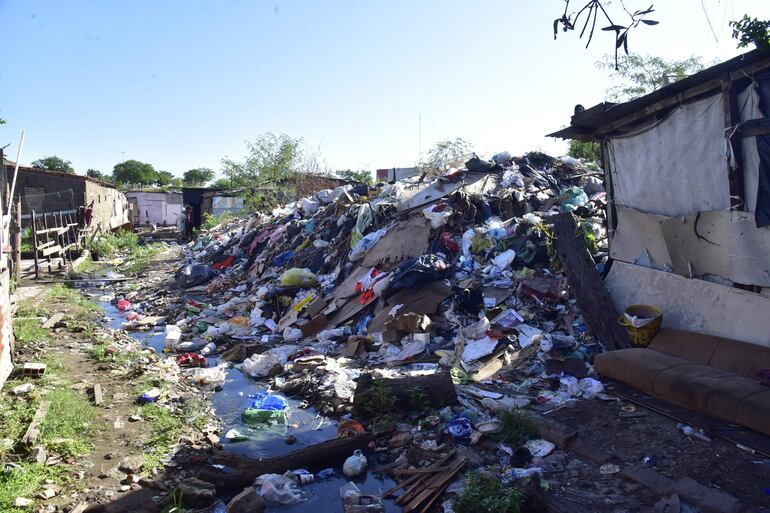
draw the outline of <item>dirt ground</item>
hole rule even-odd
[[[675,480],[688,476],[705,486],[723,491],[739,499],[748,512],[770,512],[770,459],[742,450],[732,443],[716,438],[708,442],[686,436],[676,427],[677,421],[638,406],[636,411],[643,412],[643,416],[627,418],[620,417],[622,402],[590,400],[576,402],[573,408],[565,408],[550,415],[552,419],[579,431],[579,437],[604,452],[611,462],[622,468],[633,465],[643,465]],[[653,504],[662,497],[629,481],[619,482],[619,476],[602,476],[596,465],[589,464],[579,471],[579,479],[563,481],[553,492],[568,497],[601,500],[609,507],[596,511],[652,511]],[[618,509],[613,509],[612,502],[617,502]]]

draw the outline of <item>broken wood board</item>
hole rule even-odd
[[[571,213],[566,212],[550,217],[549,221],[553,223],[554,243],[557,253],[567,275],[570,287],[587,325],[605,347],[610,350],[627,348],[631,345],[626,329],[617,323],[618,312],[598,274],[593,260],[582,237],[577,236],[577,226]]]
[[[404,260],[427,253],[430,234],[430,223],[423,215],[415,215],[406,221],[402,221],[391,227],[388,231],[367,253],[362,262],[365,267],[370,267],[382,264],[392,266]]]
[[[93,387],[93,396],[94,404],[100,407],[103,403],[103,391],[101,385],[97,383]]]
[[[64,313],[59,312],[52,315],[49,319],[45,321],[41,327],[45,329],[50,329],[56,326],[60,322],[64,319],[65,315]]]
[[[51,401],[42,401],[38,406],[38,407],[31,422],[21,440],[22,443],[27,444],[34,443],[40,434],[40,426],[45,418],[51,405]]]
[[[770,252],[770,230],[756,227],[753,213],[734,211],[714,211],[691,214],[686,216],[672,217],[643,213],[627,207],[617,206],[618,225],[611,243],[611,256],[615,259],[660,270],[669,270],[686,277],[713,275],[738,283],[770,287],[770,262],[766,257]]]
[[[343,462],[347,458],[356,450],[364,450],[375,437],[374,433],[362,433],[351,437],[330,440],[294,451],[284,455],[265,459],[254,459],[239,455],[221,452],[215,453],[212,457],[213,463],[225,465],[232,468],[227,470],[219,470],[208,465],[201,469],[197,477],[215,485],[220,493],[236,492],[251,484],[258,476],[269,473],[282,474],[287,471],[303,468],[313,471]]]
[[[393,295],[384,303],[381,302],[382,309],[378,311],[366,330],[368,334],[383,331],[385,324],[390,318],[389,311],[397,305],[404,305],[398,310],[397,315],[409,313],[422,314],[430,315],[436,312],[438,305],[448,297],[452,291],[451,287],[442,281],[438,281],[422,286],[418,289],[407,289],[401,290]]]
[[[770,298],[759,294],[698,279],[691,279],[672,273],[664,272],[615,260],[605,282],[615,303],[622,309],[631,304],[653,304],[663,311],[663,327],[717,336],[749,342],[770,347],[768,336],[770,332]]]
[[[408,412],[414,410],[414,399],[415,391],[419,392],[424,401],[437,408],[457,404],[457,394],[449,372],[436,372],[438,373],[399,378],[388,379],[384,378],[375,378],[370,374],[362,374],[357,383],[353,399],[354,409],[362,415],[373,412],[368,411],[369,398],[376,390],[385,389],[394,400],[393,408]]]

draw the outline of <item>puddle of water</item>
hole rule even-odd
[[[253,429],[241,422],[241,413],[250,401],[249,396],[268,389],[268,384],[255,381],[237,369],[231,368],[227,371],[226,380],[221,390],[211,395],[212,406],[223,423],[222,440],[225,451],[255,458],[265,458],[285,455],[292,451],[331,439],[336,436],[336,423],[320,416],[314,408],[301,409],[297,399],[288,398],[290,413],[288,423],[298,427],[274,426],[270,429]],[[343,511],[342,503],[338,489],[348,481],[339,467],[334,467],[338,474],[302,488],[309,494],[308,500],[297,504],[268,507],[267,512],[304,513],[314,513],[329,511]],[[385,475],[368,473],[363,478],[355,481],[363,493],[379,495],[394,485],[394,481]],[[105,290],[85,290],[110,319],[106,326],[113,329],[120,329],[125,321],[124,314],[109,302],[98,300]],[[152,331],[125,332],[130,336],[161,354],[165,343],[164,329],[160,327]],[[223,435],[233,428],[250,436],[250,440],[238,442],[228,442]],[[385,512],[398,513],[402,509],[391,501],[385,501]],[[291,445],[284,443],[284,437],[291,434],[297,438],[297,442]],[[211,367],[220,361],[216,358],[208,358]]]

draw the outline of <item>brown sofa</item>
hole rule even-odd
[[[770,435],[770,387],[762,385],[756,375],[760,370],[770,368],[770,348],[740,341],[677,330],[664,329],[657,334],[648,348],[635,348],[612,351],[595,356],[594,367],[601,375],[626,383],[649,394],[666,400],[677,405]]]

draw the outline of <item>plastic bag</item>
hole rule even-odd
[[[359,488],[353,482],[349,482],[339,488],[339,494],[343,501],[344,513],[384,513],[385,509],[384,504],[381,497],[373,495],[369,495],[363,494]]]
[[[167,324],[165,327],[165,343],[167,347],[172,348],[176,347],[180,340],[182,335],[181,329],[177,325],[171,324]]]
[[[243,369],[246,373],[255,378],[262,378],[268,376],[270,370],[277,365],[281,364],[279,356],[274,353],[267,352],[262,354],[255,354],[243,361]]]
[[[119,299],[117,303],[117,307],[119,311],[123,311],[130,310],[132,306],[132,304],[128,301],[124,299]]]
[[[572,186],[561,191],[559,196],[566,196],[566,199],[562,203],[562,211],[572,211],[579,207],[588,203],[589,199],[585,192],[580,188],[576,186]]]
[[[359,210],[355,226],[351,235],[351,248],[355,247],[362,238],[373,220],[372,207],[368,204],[362,204]]]
[[[299,340],[303,337],[303,333],[300,329],[291,327],[287,327],[283,333],[283,337],[285,341],[295,341]]]
[[[422,210],[424,216],[431,222],[431,228],[436,229],[447,223],[453,212],[453,210],[445,204],[439,204],[435,205],[432,205]]]
[[[594,378],[587,377],[579,380],[578,386],[582,393],[582,397],[586,399],[593,399],[599,394],[604,392],[604,387],[602,383]]]
[[[282,396],[265,392],[260,392],[252,396],[251,404],[241,413],[242,420],[247,424],[254,427],[258,427],[266,425],[285,424],[288,422],[288,401]]]
[[[368,463],[367,459],[363,454],[361,450],[355,450],[353,454],[344,461],[343,468],[343,473],[349,477],[353,477],[362,474],[366,469]]]
[[[227,364],[223,364],[210,368],[196,368],[190,379],[192,383],[203,388],[214,388],[224,383],[226,376]]]
[[[496,256],[493,260],[494,265],[502,269],[508,268],[516,257],[516,253],[513,249],[509,249]]]
[[[256,479],[254,483],[254,487],[257,494],[269,503],[276,504],[295,504],[307,500],[307,495],[300,489],[295,481],[287,476],[276,474],[264,474]]]
[[[179,288],[188,288],[203,284],[209,281],[213,275],[210,267],[204,264],[191,264],[193,265],[188,265],[178,272],[176,276],[176,283]]]
[[[283,287],[312,287],[318,284],[317,276],[309,269],[291,268],[283,273],[280,278],[280,285]]]
[[[309,198],[303,198],[298,201],[299,208],[303,211],[305,215],[310,216],[314,214],[318,210],[320,206],[320,201]]]
[[[388,231],[384,228],[368,234],[357,242],[352,248],[349,255],[349,261],[356,261],[362,259],[366,254]]]

